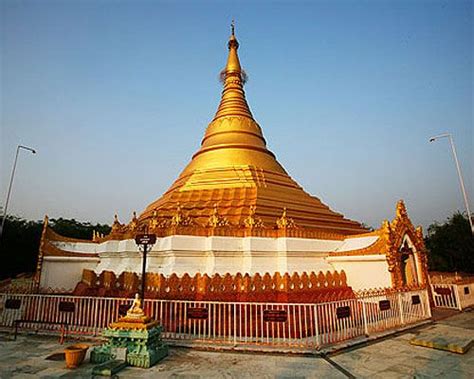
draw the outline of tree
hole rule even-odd
[[[0,265],[0,280],[9,277],[14,277],[21,273],[31,273],[35,271],[36,267],[36,263],[43,225],[43,221],[29,221],[16,216],[7,216],[0,246],[0,254],[2,261]],[[97,224],[94,225],[89,222],[80,222],[73,219],[71,220],[60,218],[58,219],[50,219],[49,226],[56,232],[62,236],[88,240],[92,239],[93,230],[107,235],[111,229],[109,225]]]
[[[429,253],[429,269],[433,271],[444,271],[453,272],[457,271],[461,272],[474,273],[474,240],[468,220],[463,214],[457,212],[443,224],[435,223],[431,224],[428,229],[428,235],[425,239],[425,243]]]
[[[20,273],[27,272],[34,272],[42,229],[42,223],[38,221],[30,221],[14,216],[7,216],[2,234],[2,239],[0,242],[0,254],[2,261],[0,268],[0,280],[9,277],[13,277]]]
[[[94,230],[105,235],[110,234],[111,226],[104,224],[96,224],[94,225],[89,222],[80,222],[73,219],[67,219],[60,218],[49,220],[49,226],[57,233],[63,236],[81,239],[86,239],[91,240]]]

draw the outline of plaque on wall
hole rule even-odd
[[[156,243],[156,235],[154,234],[137,234],[135,238],[135,240],[136,244],[141,245],[152,245]]]
[[[75,310],[75,304],[74,302],[66,301],[61,301],[59,304],[59,310],[60,312],[64,312],[73,313]]]
[[[131,306],[132,305],[126,304],[120,304],[118,310],[119,316],[124,316],[128,313],[127,312]]]
[[[286,322],[288,317],[287,314],[288,313],[284,310],[264,310],[263,313],[263,320],[266,322]]]
[[[351,310],[350,306],[344,306],[342,307],[338,307],[336,310],[336,314],[338,319],[350,317],[351,315]]]
[[[20,309],[21,305],[21,300],[19,299],[7,299],[5,302],[5,309]]]
[[[379,307],[380,311],[383,311],[391,309],[391,304],[389,300],[380,300],[379,303]]]
[[[412,305],[416,305],[421,303],[420,296],[418,295],[412,295]]]
[[[203,320],[208,318],[208,310],[207,308],[197,307],[191,307],[187,308],[187,317],[190,319],[198,319]]]

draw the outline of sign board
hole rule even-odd
[[[342,307],[338,307],[336,310],[336,314],[338,319],[350,317],[351,315],[351,310],[350,306],[344,306]]]
[[[416,305],[421,303],[420,296],[418,295],[412,295],[412,305]]]
[[[21,305],[21,300],[19,299],[7,299],[5,303],[5,309],[20,309]]]
[[[452,293],[450,288],[444,287],[435,287],[434,291],[435,291],[436,294],[450,296]]]
[[[206,308],[193,307],[189,307],[188,309],[187,307],[187,317],[190,319],[197,319],[204,320],[208,318],[208,309]]]
[[[118,310],[119,316],[124,316],[126,315],[128,310],[130,309],[131,305],[127,304],[120,304]]]
[[[389,310],[391,307],[390,301],[388,300],[380,300],[379,303],[379,307],[380,311],[382,311]]]
[[[74,302],[62,301],[59,304],[59,310],[60,312],[64,312],[73,313],[75,310],[75,304]]]
[[[287,315],[287,311],[283,310],[264,310],[263,313],[263,320],[266,322],[286,322],[288,317]]]
[[[155,244],[156,240],[156,235],[154,234],[137,234],[135,238],[135,240],[136,244],[141,245],[151,245]]]

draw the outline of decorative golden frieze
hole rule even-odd
[[[221,275],[217,274],[210,276],[199,273],[193,276],[186,274],[179,276],[173,274],[167,277],[161,274],[153,273],[146,273],[146,298],[153,298],[175,300],[198,300],[272,302],[321,302],[354,297],[353,291],[347,284],[347,280],[345,272],[321,272],[282,274],[278,272],[252,275],[239,273],[234,275],[229,274]],[[130,297],[137,292],[140,281],[138,274],[126,272],[117,277],[113,272],[105,271],[98,276],[91,270],[84,270],[82,282],[76,287],[75,295],[99,293],[108,296]]]
[[[124,232],[124,225],[119,222],[118,216],[116,213],[114,216],[114,220],[111,229],[111,233],[109,234],[119,234]]]
[[[257,217],[255,213],[256,213],[256,206],[251,204],[250,208],[250,212],[248,217],[244,219],[243,223],[244,227],[252,229],[253,228],[263,228],[264,224],[261,218]]]
[[[278,229],[289,229],[296,228],[296,225],[293,219],[288,217],[287,214],[287,208],[285,207],[284,206],[282,216],[276,220],[276,224]]]
[[[219,215],[218,211],[217,204],[214,204],[214,207],[213,212],[209,217],[207,224],[207,226],[213,228],[220,227],[224,227],[228,225],[229,225],[229,221],[224,217],[220,215]]]
[[[189,226],[193,225],[193,219],[183,213],[180,203],[178,202],[177,206],[176,211],[171,219],[170,226],[173,227],[185,226]]]
[[[128,231],[132,233],[136,232],[136,231],[138,227],[138,219],[136,213],[136,211],[133,211],[133,214],[132,219],[128,226]]]

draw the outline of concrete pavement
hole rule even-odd
[[[201,351],[183,348],[171,348],[170,356],[149,370],[128,367],[119,373],[119,378],[180,378],[184,379],[213,378],[345,378],[472,378],[474,371],[474,347],[464,355],[412,345],[408,341],[433,324],[420,328],[331,354],[326,357],[314,356],[281,355]],[[63,351],[63,346],[59,345],[56,338],[31,335],[20,335],[17,341],[12,341],[11,335],[4,333],[0,335],[0,379],[16,378],[90,378],[93,365],[87,361],[76,370],[66,370],[64,361],[45,360],[51,354]],[[474,312],[465,312],[437,322],[444,328],[451,326],[468,330],[474,330]]]

